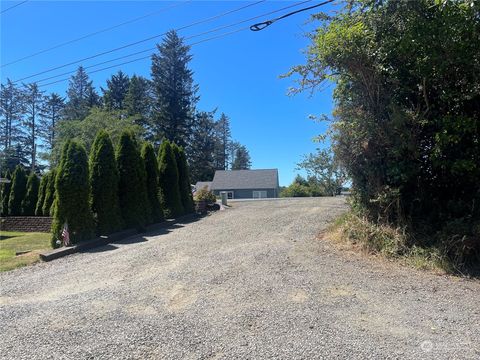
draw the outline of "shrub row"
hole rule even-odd
[[[115,151],[109,135],[102,131],[97,134],[88,158],[84,147],[75,140],[67,141],[63,148],[54,183],[55,199],[53,209],[52,244],[55,248],[61,241],[63,227],[68,224],[71,243],[74,243],[92,238],[94,234],[99,235],[106,235],[125,228],[135,228],[140,231],[144,230],[146,225],[161,221],[166,217],[175,217],[192,212],[194,208],[191,192],[188,166],[183,149],[167,141],[162,142],[157,159],[152,143],[144,143],[140,146],[132,133],[126,131],[121,135]],[[48,182],[40,186],[39,195],[46,201],[49,194]]]

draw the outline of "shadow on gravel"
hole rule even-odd
[[[79,253],[97,253],[115,250],[119,248],[110,244],[108,244],[103,246],[102,246],[84,250],[79,251]]]

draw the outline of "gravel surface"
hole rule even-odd
[[[177,225],[159,233],[133,238],[84,253],[0,274],[0,359],[262,359],[269,358],[300,359],[325,358],[374,359],[431,359],[480,358],[480,281],[424,273],[334,248],[325,240],[315,238],[329,221],[345,209],[344,198],[333,198],[243,202],[233,203],[233,207],[190,223]]]

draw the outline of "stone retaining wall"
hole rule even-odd
[[[10,216],[0,218],[0,231],[8,231],[31,232],[51,232],[52,219],[51,217],[23,216]]]

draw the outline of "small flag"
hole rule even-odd
[[[64,246],[69,246],[70,244],[70,240],[68,226],[68,225],[67,221],[64,225],[61,236],[63,240]]]

